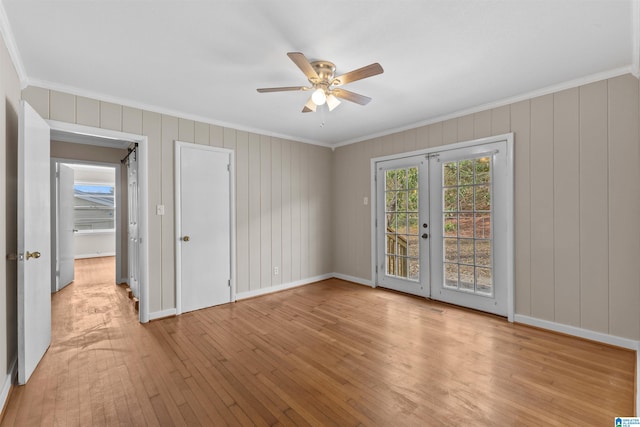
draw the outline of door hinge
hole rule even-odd
[[[227,171],[230,172],[230,164],[227,164]]]
[[[228,281],[228,287],[230,287],[230,278]]]

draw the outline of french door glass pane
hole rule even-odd
[[[386,275],[418,282],[420,277],[419,223],[418,209],[419,205],[418,178],[418,167],[407,167],[385,171],[385,206],[386,234],[385,271]]]
[[[491,159],[486,157],[449,162],[442,164],[443,234],[444,287],[451,289],[486,296],[493,296],[493,259],[492,250],[493,246],[491,225],[492,219],[492,168]]]

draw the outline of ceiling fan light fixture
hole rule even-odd
[[[327,97],[326,101],[329,111],[333,111],[341,102],[340,101],[337,97],[330,93]]]
[[[365,105],[372,99],[365,96],[343,89],[343,85],[377,75],[385,72],[379,63],[374,63],[335,77],[336,66],[330,61],[315,61],[311,62],[300,52],[290,52],[286,54],[304,74],[310,85],[306,86],[297,86],[262,88],[257,89],[258,93],[293,91],[312,91],[311,96],[302,110],[302,113],[315,112],[318,106],[323,106],[326,102],[329,112],[334,109],[344,100],[361,105]]]
[[[311,98],[314,103],[319,106],[325,104],[326,100],[327,102],[327,97],[323,88],[317,88],[313,93]]]
[[[303,109],[303,112],[315,112],[317,108],[311,97],[310,97],[305,105]]]

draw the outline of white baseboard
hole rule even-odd
[[[513,317],[515,322],[550,330],[594,341],[637,351],[640,350],[639,341],[616,336],[572,326],[535,318],[528,316],[517,314]]]
[[[99,253],[79,254],[75,255],[74,259],[81,259],[90,258],[105,257],[116,256],[116,252],[111,252],[107,253]]]
[[[374,287],[373,281],[369,280],[360,278],[339,273],[333,273],[333,277],[336,278],[343,280],[352,282],[357,284],[366,285],[364,286]]]
[[[9,393],[14,382],[14,380],[17,376],[17,358],[14,358],[12,362],[9,370],[3,382],[2,387],[0,391],[0,411],[5,408],[9,394]]]
[[[334,274],[330,273],[322,275],[308,278],[293,282],[278,285],[251,291],[248,291],[236,293],[236,300],[240,300],[268,294],[301,286],[320,281],[332,278],[334,277]]]
[[[121,278],[118,283],[119,284],[128,284],[126,285],[130,284],[128,282],[128,278]]]
[[[175,308],[171,308],[173,309],[170,309],[154,312],[149,313],[149,320],[154,320],[163,318],[168,317],[175,316],[177,312]]]

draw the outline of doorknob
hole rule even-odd
[[[424,239],[427,239],[428,238],[428,234],[427,233],[423,233],[421,237]]]
[[[181,239],[185,242],[186,242],[190,241],[190,237],[187,235],[188,236],[185,236]]]
[[[36,259],[40,258],[41,255],[40,252],[36,251],[37,252],[31,252],[27,251],[26,254],[26,259],[29,260],[30,258],[34,258]]]

